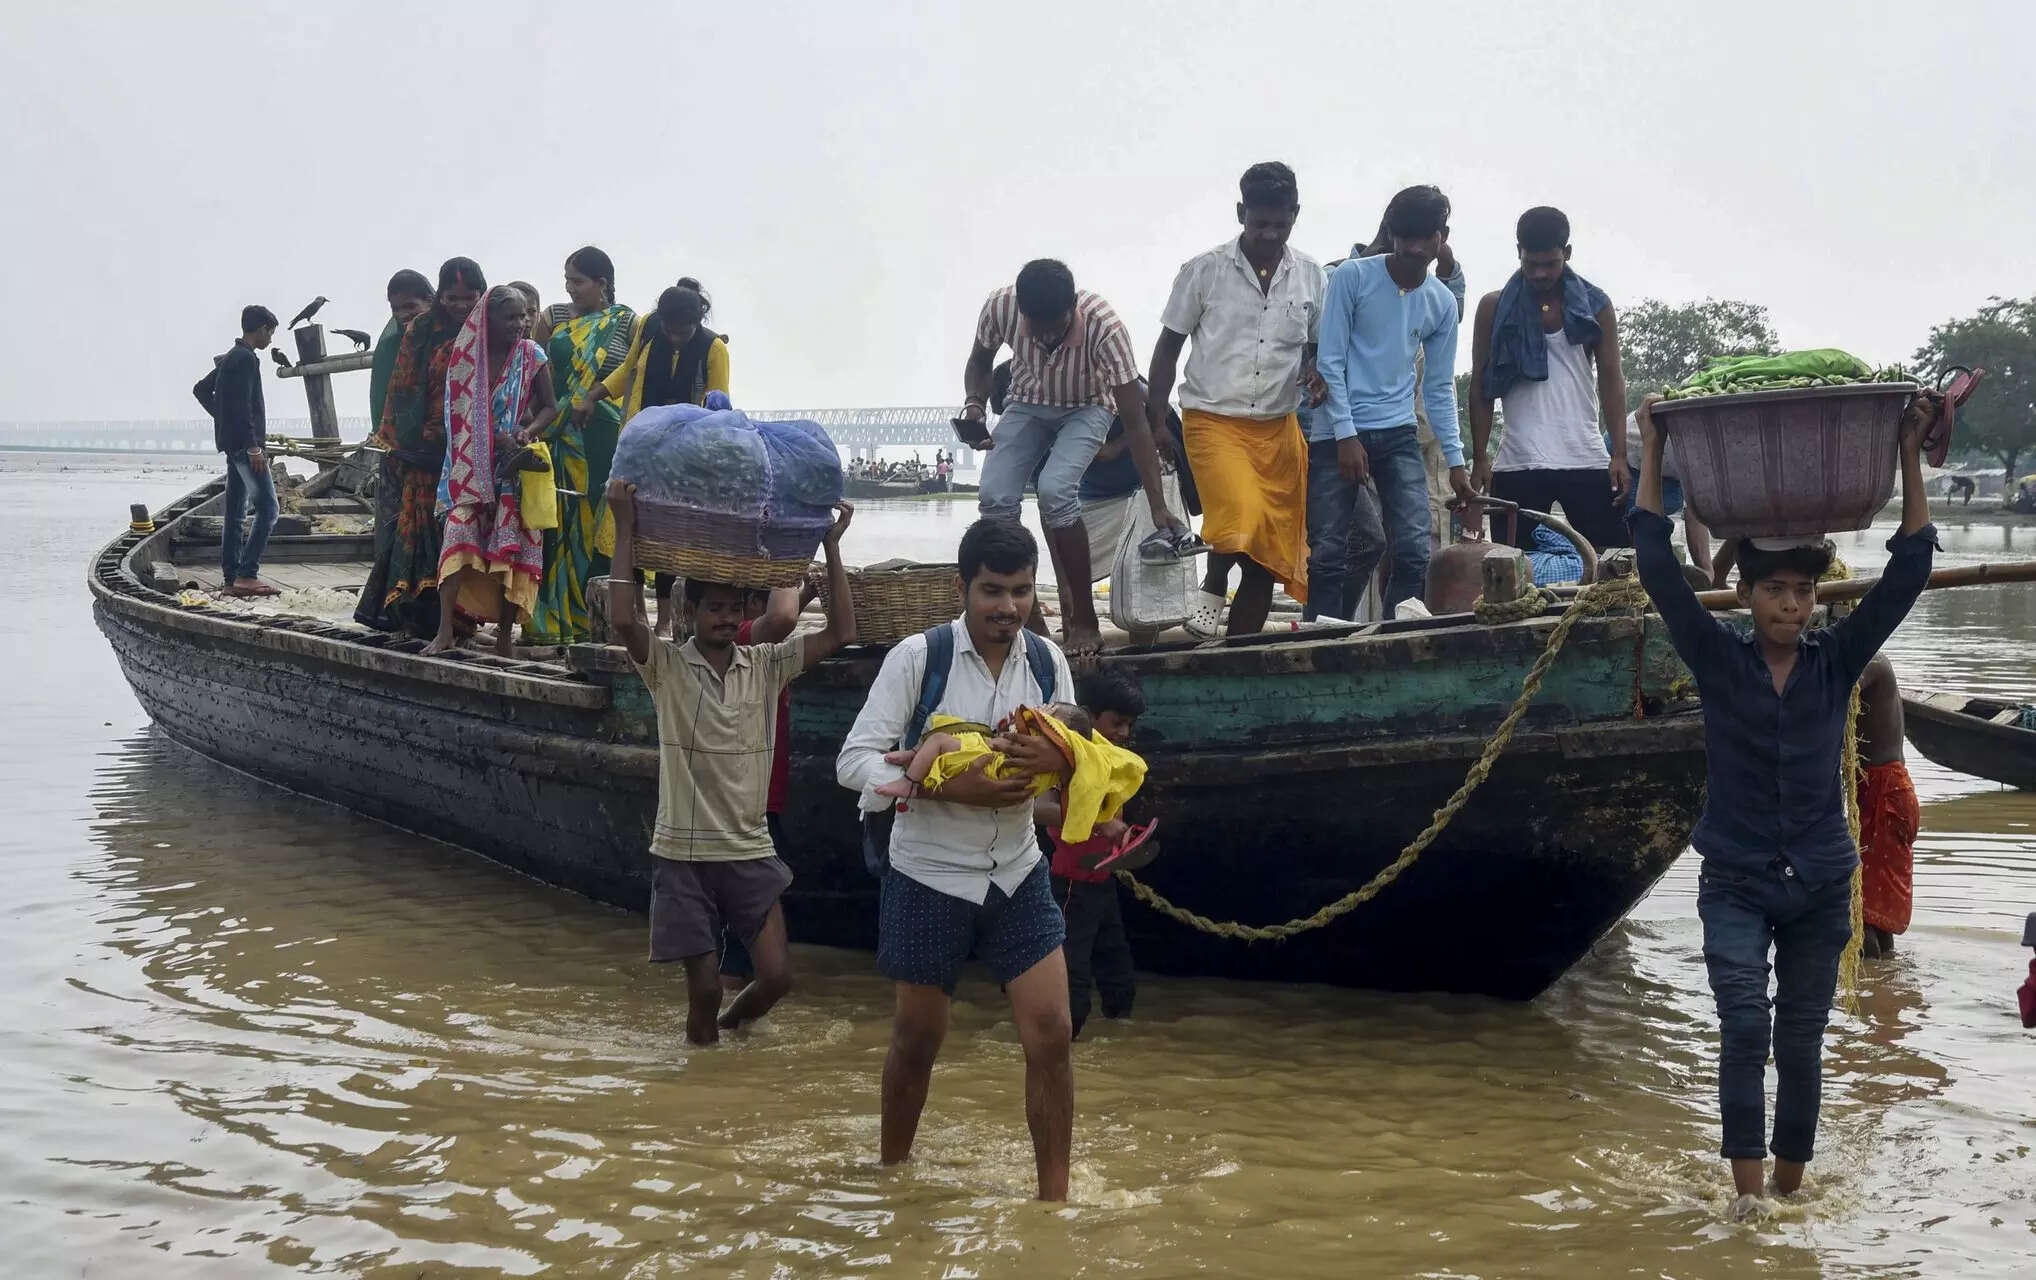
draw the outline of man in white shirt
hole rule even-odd
[[[1066,1199],[1073,1117],[1069,995],[1062,945],[1066,930],[1036,838],[1027,773],[1057,772],[1063,763],[1055,746],[1036,734],[1018,734],[999,740],[1014,777],[992,778],[981,764],[945,782],[935,794],[898,803],[881,893],[878,968],[897,985],[892,1040],[883,1073],[881,1155],[887,1166],[909,1158],[962,967],[972,952],[1007,989],[1026,1062],[1026,1110],[1037,1162],[1039,1199]],[[1019,522],[991,517],[970,526],[958,550],[958,587],[964,602],[963,615],[948,625],[950,659],[938,702],[928,709],[995,731],[1022,706],[1043,706],[1075,695],[1067,660],[1050,640],[1023,627],[1034,606],[1037,543]],[[875,790],[905,775],[883,755],[906,745],[930,674],[928,637],[909,637],[890,650],[837,760],[837,781],[859,794],[862,813],[879,813],[894,803]]]
[[[1184,441],[1203,504],[1202,537],[1212,546],[1207,575],[1188,624],[1195,634],[1214,634],[1232,564],[1242,571],[1227,633],[1256,634],[1263,628],[1278,582],[1303,603],[1309,598],[1307,508],[1308,455],[1295,412],[1322,399],[1313,363],[1326,283],[1320,264],[1287,244],[1300,210],[1295,176],[1287,164],[1265,161],[1242,174],[1236,216],[1242,233],[1182,264],[1172,288],[1149,370],[1145,412],[1155,435],[1165,422],[1180,354],[1193,339],[1180,396]]]

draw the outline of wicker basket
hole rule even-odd
[[[637,566],[690,579],[758,589],[798,586],[802,582],[824,529],[805,530],[771,525],[758,520],[693,510],[639,499],[637,506],[636,536],[633,544]]]
[[[957,617],[959,606],[955,585],[958,565],[894,562],[863,568],[850,568],[847,575],[856,616],[858,644],[892,644]],[[811,571],[826,606],[833,609],[824,566],[814,565]]]

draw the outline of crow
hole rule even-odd
[[[357,350],[366,350],[370,345],[372,340],[368,334],[362,331],[345,328],[334,328],[332,332],[349,339],[355,344]]]
[[[291,321],[287,327],[293,329],[311,320],[327,301],[326,297],[318,296],[311,302]]]
[[[279,369],[288,369],[292,367],[291,362],[280,348],[270,347],[269,352],[270,356]]]

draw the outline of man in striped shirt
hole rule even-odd
[[[1100,631],[1089,589],[1091,556],[1081,509],[1079,482],[1108,434],[1114,403],[1157,528],[1186,527],[1167,509],[1162,495],[1160,464],[1144,409],[1144,396],[1128,331],[1107,301],[1077,288],[1066,265],[1044,258],[1027,263],[1014,284],[994,292],[983,306],[964,378],[963,438],[977,448],[991,450],[982,470],[979,509],[984,517],[1019,519],[1025,486],[1035,475],[1042,522],[1062,581],[1063,647],[1070,660],[1091,657],[1101,648]],[[1013,351],[1011,397],[991,439],[983,427],[997,354],[1007,344]]]

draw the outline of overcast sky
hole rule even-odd
[[[1250,162],[1281,158],[1298,171],[1303,209],[1294,244],[1326,260],[1372,230],[1394,189],[1432,180],[1454,199],[1454,242],[1475,295],[1511,273],[1513,219],[1528,205],[1554,203],[1572,216],[1577,266],[1622,305],[1644,298],[1738,297],[1766,304],[1789,346],[1842,345],[1876,362],[1907,357],[1934,322],[2036,287],[2036,3],[1608,3],[1147,3],[580,3],[448,0],[435,3],[79,3],[9,6],[0,54],[5,304],[0,310],[6,420],[189,417],[189,386],[236,334],[239,306],[258,300],[285,317],[321,293],[327,323],[379,331],[388,274],[468,254],[498,283],[524,277],[557,302],[563,257],[586,242],[613,255],[623,300],[644,309],[680,274],[700,276],[716,302],[712,325],[731,334],[736,403],[760,408],[958,403],[961,369],[981,299],[1032,256],[1058,256],[1126,317],[1143,360],[1177,265],[1233,234],[1237,176]],[[341,413],[364,413],[365,374],[340,379]],[[270,386],[272,413],[302,414],[296,383]]]

